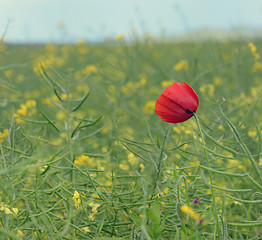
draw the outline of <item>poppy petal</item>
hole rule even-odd
[[[164,121],[168,122],[175,123],[183,122],[192,117],[194,112],[197,110],[199,103],[197,95],[193,89],[189,85],[183,82],[183,84],[175,82],[175,83],[166,88],[160,96],[156,102],[155,107],[155,111],[160,118]]]
[[[163,121],[174,123],[182,122],[186,120],[192,116],[191,114],[186,113],[184,109],[179,105],[175,102],[164,95],[161,95],[157,101],[155,105],[155,112],[160,116]]]

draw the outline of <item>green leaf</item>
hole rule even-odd
[[[71,140],[73,138],[76,132],[80,127],[80,126],[84,120],[86,116],[86,114],[79,122],[78,124],[72,132],[71,136]]]
[[[48,121],[48,123],[56,129],[56,131],[60,132],[60,131],[56,125],[48,118],[46,114],[44,114],[42,110],[39,108],[40,113],[42,114],[44,118]]]
[[[220,110],[223,116],[226,121],[232,132],[235,137],[235,138],[246,154],[254,168],[254,169],[259,177],[260,177],[260,180],[262,180],[262,175],[260,170],[256,163],[255,159],[254,159],[249,150],[247,146],[243,141],[241,138],[240,134],[238,133],[237,129],[234,125],[230,120],[229,118],[225,116],[224,111],[223,113],[222,109],[220,105]]]
[[[150,220],[154,229],[157,230],[159,228],[160,222],[160,216],[157,216],[154,211],[153,211],[150,209],[146,209],[146,214],[147,216]]]
[[[129,151],[133,153],[134,155],[147,162],[149,162],[149,160],[144,157],[136,152],[130,148],[127,144],[123,143],[123,141],[119,140],[122,145],[126,147]]]
[[[8,132],[8,142],[9,144],[13,149],[14,145],[14,133],[15,129],[14,131],[15,125],[14,112],[13,112],[11,121],[11,125]]]
[[[95,125],[98,121],[99,122],[103,117],[103,115],[102,115],[97,118],[97,119],[90,123],[82,126],[78,128],[82,128],[80,129],[85,128]]]
[[[139,227],[141,227],[142,223],[142,219],[139,217],[135,215],[131,215],[130,217],[133,222]]]
[[[161,223],[158,230],[159,232],[159,234],[161,234],[165,227],[166,220],[168,216],[170,213],[166,213],[163,217],[161,221]]]
[[[155,229],[148,227],[150,226],[145,225],[145,227],[147,231],[153,239],[157,239],[158,236],[157,235]]]
[[[86,100],[90,94],[90,90],[81,100],[81,102],[74,108],[73,108],[72,112],[73,112],[77,111]]]
[[[65,89],[58,83],[51,78],[41,63],[40,65],[43,72],[43,75],[40,71],[40,74],[43,76],[44,73],[44,78],[45,76],[46,80],[49,80],[49,82],[47,81],[48,82],[50,87],[54,88],[55,85],[57,87],[61,90],[59,91],[65,92]],[[50,83],[51,81],[51,85]]]

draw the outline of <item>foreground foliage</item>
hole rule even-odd
[[[0,185],[0,239],[76,239],[107,238],[136,239],[216,239],[257,239],[262,234],[261,203],[262,178],[261,173],[262,160],[261,155],[262,106],[261,97],[262,63],[260,59],[261,43],[230,42],[220,43],[209,42],[186,44],[154,43],[149,39],[128,44],[121,39],[121,44],[86,45],[81,41],[74,45],[57,46],[50,44],[43,46],[0,45],[0,99],[1,113],[0,146],[1,154]],[[189,83],[196,91],[199,97],[198,117],[179,124],[163,123],[154,112],[154,103],[164,89],[175,81]]]

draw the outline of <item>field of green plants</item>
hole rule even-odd
[[[83,40],[71,45],[7,45],[0,44],[0,159],[0,239],[175,239],[259,239],[262,234],[262,110],[262,42],[221,42],[173,43],[153,41],[150,36],[130,43],[120,36],[115,42],[106,42],[102,44],[88,45]],[[165,88],[175,82],[186,82],[195,90],[199,99],[198,115],[182,123],[174,124],[163,122],[154,111],[156,101]]]

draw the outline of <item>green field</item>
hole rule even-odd
[[[82,41],[72,45],[0,45],[0,109],[1,113],[0,128],[0,239],[193,239],[259,239],[262,234],[261,206],[262,202],[262,101],[262,42],[223,42],[175,43],[157,42],[148,37],[142,40],[109,42],[89,46]],[[166,87],[177,81],[188,83],[196,92],[199,98],[198,118],[193,117],[184,123],[172,124],[161,121],[154,111],[155,102]]]

